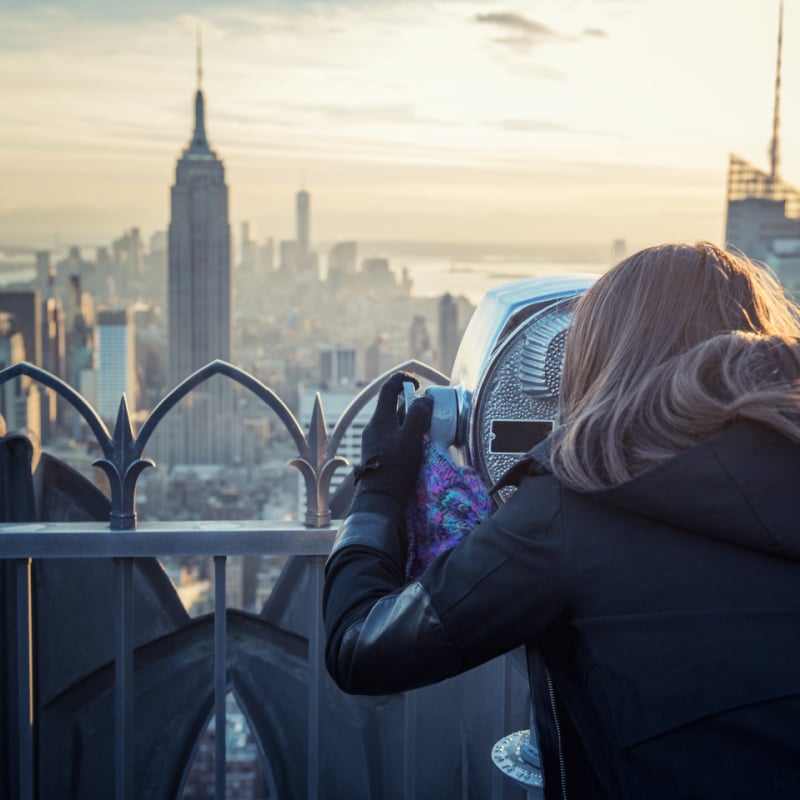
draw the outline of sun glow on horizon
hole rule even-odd
[[[778,3],[744,0],[734,8],[722,0],[534,2],[510,8],[485,1],[367,3],[333,2],[208,7],[194,16],[174,2],[134,17],[72,12],[56,5],[0,10],[0,85],[7,112],[0,134],[0,243],[60,231],[105,238],[132,224],[149,231],[165,227],[175,161],[191,134],[196,24],[202,19],[207,130],[212,145],[224,161],[231,190],[231,222],[249,218],[262,233],[280,238],[291,230],[292,196],[303,179],[315,198],[315,234],[321,238],[433,238],[536,243],[546,237],[599,241],[721,237],[726,159],[731,150],[764,166],[771,127]],[[800,184],[800,47],[792,45],[792,6],[785,9],[782,121],[784,179]]]

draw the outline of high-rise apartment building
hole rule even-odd
[[[192,138],[177,163],[175,183],[171,190],[171,218],[168,233],[168,343],[170,384],[174,386],[196,370],[215,359],[231,360],[231,277],[228,196],[223,164],[209,145],[205,127],[204,97],[201,86],[200,54],[198,48],[198,86],[195,96],[195,117]],[[178,411],[181,416],[166,458],[172,463],[226,463],[230,457],[230,413],[231,393],[227,381],[213,379],[194,391]]]

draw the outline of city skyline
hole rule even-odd
[[[303,187],[314,194],[316,241],[390,239],[550,244],[559,241],[605,245],[621,236],[634,247],[672,238],[722,240],[724,219],[724,183],[729,151],[766,167],[771,124],[779,2],[742,1],[733,13],[723,0],[536,2],[502,5],[485,2],[352,2],[189,5],[175,0],[123,10],[87,0],[78,5],[6,2],[0,12],[0,83],[9,111],[0,140],[0,243],[48,246],[56,234],[91,245],[135,224],[148,234],[168,225],[168,185],[177,142],[184,138],[194,80],[194,39],[198,23],[202,27],[205,56],[204,89],[213,117],[212,146],[225,153],[233,224],[250,219],[259,237],[290,238],[294,223],[292,197]],[[782,121],[784,177],[792,183],[800,178],[800,48],[791,40],[796,4],[786,3]]]

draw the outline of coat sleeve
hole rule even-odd
[[[383,694],[407,690],[443,680],[535,639],[564,611],[566,594],[558,482],[551,477],[526,478],[508,502],[475,529],[457,546],[435,560],[419,579],[404,585],[405,539],[403,521],[390,514],[363,511],[349,516],[341,526],[326,566],[323,605],[326,634],[326,666],[338,685],[347,692],[361,694]]]

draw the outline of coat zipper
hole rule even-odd
[[[551,675],[548,666],[542,661],[552,715],[555,731],[561,782],[561,794],[562,800],[567,800],[566,769],[560,725],[556,703],[555,693]]]

